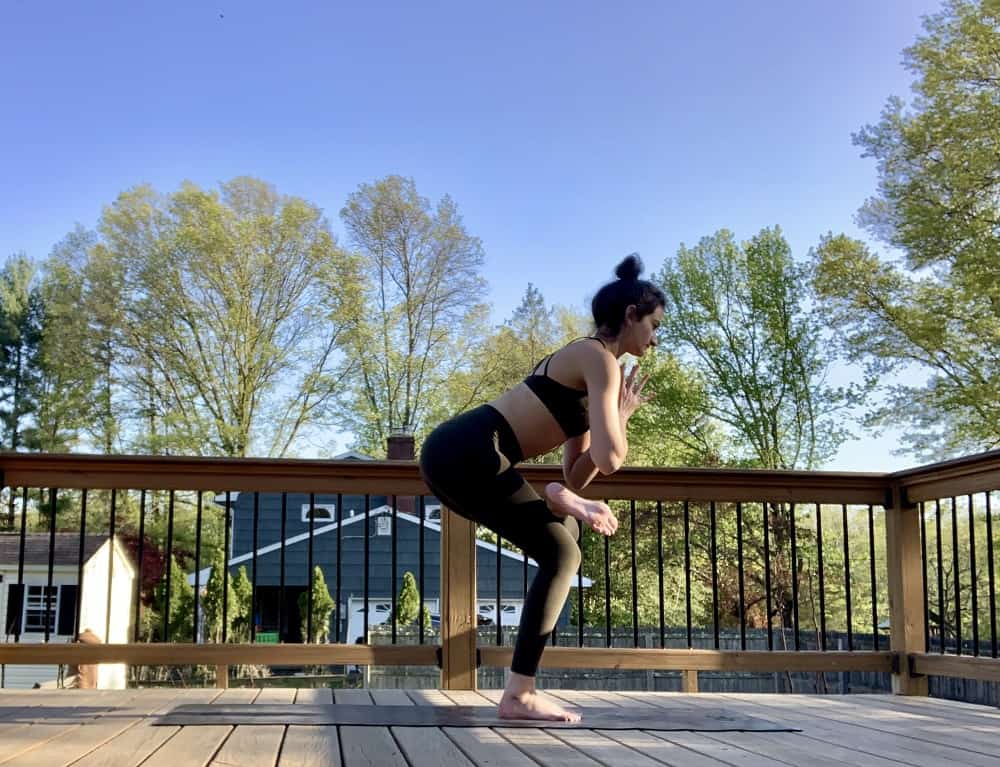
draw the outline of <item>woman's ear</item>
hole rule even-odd
[[[636,304],[631,304],[626,307],[625,317],[627,321],[634,323],[638,321],[638,310]]]

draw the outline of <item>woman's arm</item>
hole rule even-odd
[[[587,486],[599,472],[590,454],[590,433],[586,432],[582,435],[569,439],[564,443],[563,456],[563,470],[566,486],[577,493]]]
[[[598,471],[606,475],[616,472],[623,464],[628,451],[627,428],[628,420],[638,407],[652,397],[643,395],[642,391],[648,380],[648,376],[637,379],[638,366],[634,367],[626,378],[623,366],[619,367],[616,361],[609,354],[601,353],[599,359],[588,360],[584,371],[588,390],[590,429],[590,458]]]

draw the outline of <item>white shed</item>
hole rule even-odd
[[[78,601],[81,633],[89,628],[102,642],[127,643],[131,637],[135,592],[135,567],[117,536],[113,542],[106,536],[88,535],[83,538],[83,582],[79,584],[80,536],[76,533],[56,533],[52,550],[52,587],[48,591],[50,542],[49,533],[35,533],[24,535],[23,575],[18,576],[21,547],[21,535],[0,533],[0,642],[42,643],[48,626],[49,643],[72,641]],[[58,665],[8,665],[0,671],[4,688],[26,688],[54,683],[58,677]],[[102,689],[123,689],[126,685],[126,664],[99,664],[98,687]]]

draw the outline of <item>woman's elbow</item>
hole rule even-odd
[[[595,465],[600,473],[604,475],[609,475],[614,473],[620,469],[624,462],[624,457],[614,452],[610,451],[608,453],[598,456],[593,456]]]

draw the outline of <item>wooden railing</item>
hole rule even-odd
[[[895,693],[915,695],[926,694],[928,673],[1000,681],[1000,661],[993,657],[932,654],[928,653],[926,538],[921,539],[922,503],[941,498],[1000,490],[1000,450],[892,474],[708,469],[625,468],[612,477],[599,477],[586,491],[590,497],[638,501],[710,503],[714,521],[715,504],[790,504],[794,529],[795,504],[833,504],[878,507],[885,513],[885,571],[889,605],[890,647],[867,650],[744,650],[595,647],[548,647],[542,665],[567,668],[676,670],[683,672],[685,689],[697,689],[697,671],[877,671],[891,673]],[[398,645],[364,644],[206,644],[184,643],[58,644],[0,643],[0,664],[24,664],[117,662],[144,665],[207,665],[221,668],[219,683],[224,684],[224,669],[231,664],[299,665],[306,664],[440,665],[442,689],[475,689],[478,665],[508,665],[512,650],[505,646],[477,646],[475,525],[453,513],[441,514],[441,573],[440,644]],[[428,493],[415,464],[407,461],[343,461],[65,455],[1,453],[0,470],[4,487],[70,490],[137,490],[341,493],[418,496]],[[562,477],[558,466],[523,465],[523,475],[538,488]],[[990,599],[997,591],[990,566]],[[744,612],[741,584],[740,621]]]

